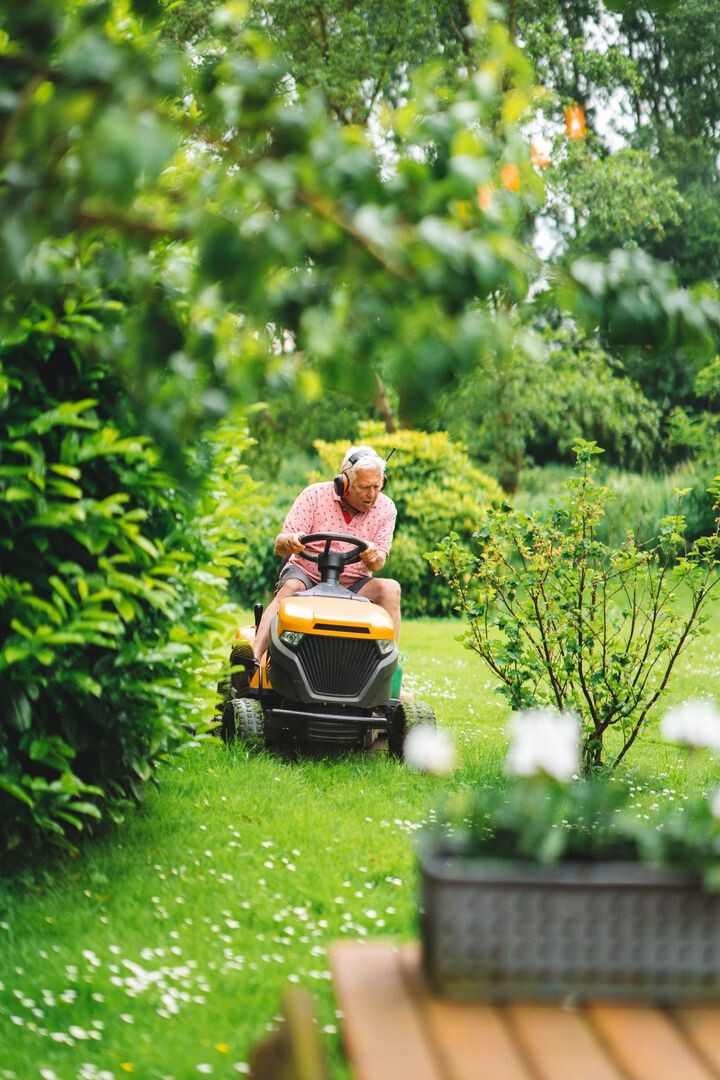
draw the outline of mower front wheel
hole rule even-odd
[[[403,757],[403,747],[406,736],[411,729],[417,726],[423,726],[436,727],[436,719],[433,709],[428,703],[414,701],[410,702],[399,702],[388,716],[388,749],[391,755],[399,758]]]
[[[265,745],[265,721],[262,706],[257,700],[249,698],[233,698],[227,702],[222,718],[221,732],[223,740],[228,743],[237,738],[243,741],[250,750],[261,750]]]

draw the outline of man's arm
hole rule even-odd
[[[392,542],[396,518],[396,509],[394,504],[391,500],[385,499],[385,511],[380,518],[372,541],[369,542],[368,547],[361,555],[362,561],[371,573],[379,572],[384,566],[389,553]]]
[[[304,546],[300,541],[300,537],[313,531],[314,511],[313,488],[305,488],[296,498],[286,517],[281,530],[275,541],[275,553],[279,556],[284,557],[292,555],[298,555],[304,550]]]
[[[304,533],[297,532],[297,533],[283,531],[278,534],[275,543],[275,553],[279,556],[288,556],[292,554],[299,554],[305,549],[300,539]]]

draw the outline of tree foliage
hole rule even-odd
[[[615,248],[640,248],[657,251],[672,229],[680,225],[687,205],[679,194],[676,178],[657,169],[647,152],[627,148],[610,155],[594,155],[586,142],[570,148],[555,170],[562,196],[555,194],[554,202],[559,211],[558,228],[568,237],[563,259],[590,254],[603,255]]]
[[[462,439],[468,446],[473,457],[487,462],[507,493],[514,493],[522,469],[530,463],[539,464],[566,459],[577,439],[589,436],[605,445],[609,460],[626,468],[646,468],[656,454],[660,433],[660,410],[623,371],[621,363],[603,350],[593,336],[587,336],[570,324],[553,327],[548,323],[538,326],[532,347],[528,342],[507,358],[485,357],[460,388],[442,397],[434,421]]]
[[[555,94],[556,106],[550,110],[559,132],[562,126],[561,109],[575,101],[586,108],[591,135],[587,148],[573,148],[565,160],[561,139],[555,141],[553,158],[561,167],[549,170],[548,185],[558,196],[558,221],[577,248],[607,253],[618,241],[641,244],[653,255],[673,261],[683,283],[719,278],[716,238],[720,224],[717,196],[718,81],[715,75],[720,45],[717,11],[711,0],[685,0],[681,3],[656,4],[614,3],[591,0],[571,4],[558,0],[536,0],[519,8],[518,37],[535,66],[539,80]],[[575,209],[574,221],[568,225],[561,212],[567,198]]]
[[[310,0],[249,0],[245,24],[265,34],[283,56],[294,84],[303,90],[320,90],[331,115],[343,124],[366,125],[379,104],[396,106],[407,101],[411,72],[429,60],[441,56],[448,79],[454,80],[458,71],[467,68],[474,55],[476,39],[472,32],[470,5],[464,0],[395,0],[391,3],[369,0],[360,6],[332,0],[321,4]],[[165,3],[164,32],[177,41],[191,42],[201,52],[213,31],[212,15],[220,0],[177,0]]]
[[[217,9],[213,40],[193,67],[136,20],[108,26],[105,7],[67,4],[49,21],[56,37],[33,36],[21,20],[6,19],[7,38],[0,59],[8,86],[3,164],[0,282],[12,298],[5,306],[5,329],[42,285],[47,292],[73,284],[59,281],[53,251],[70,234],[81,247],[93,245],[95,273],[110,290],[121,288],[129,314],[106,349],[124,365],[127,383],[156,434],[179,444],[200,421],[213,420],[228,407],[227,392],[252,401],[275,376],[294,370],[307,397],[320,392],[317,378],[302,372],[305,356],[316,358],[320,380],[371,396],[373,367],[381,360],[413,410],[429,408],[439,387],[472,364],[478,342],[501,336],[502,320],[479,302],[498,289],[517,299],[525,294],[533,261],[514,233],[527,207],[536,205],[542,192],[514,123],[531,99],[530,68],[499,29],[478,26],[488,44],[484,76],[450,92],[437,70],[413,87],[413,101],[386,119],[400,144],[390,173],[363,131],[330,123],[320,98],[287,100],[284,65],[266,41],[236,20],[233,6]],[[522,194],[504,192],[498,181],[505,161],[517,162],[524,179]],[[492,214],[481,213],[476,202],[477,185],[496,182],[499,187]]]

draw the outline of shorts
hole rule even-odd
[[[296,579],[302,581],[308,589],[319,583],[313,581],[305,571],[300,567],[294,564],[288,564],[282,571],[276,584],[275,589],[276,594],[284,583],[291,579]],[[356,579],[346,586],[352,593],[359,593],[366,583],[372,578],[368,575]]]

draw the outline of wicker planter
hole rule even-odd
[[[548,866],[445,852],[424,842],[419,849],[422,890],[422,938],[425,971],[436,990],[458,996],[499,1000],[518,997],[541,999],[604,997],[661,1001],[720,1000],[720,894],[707,894],[689,877],[629,863],[579,863]]]

